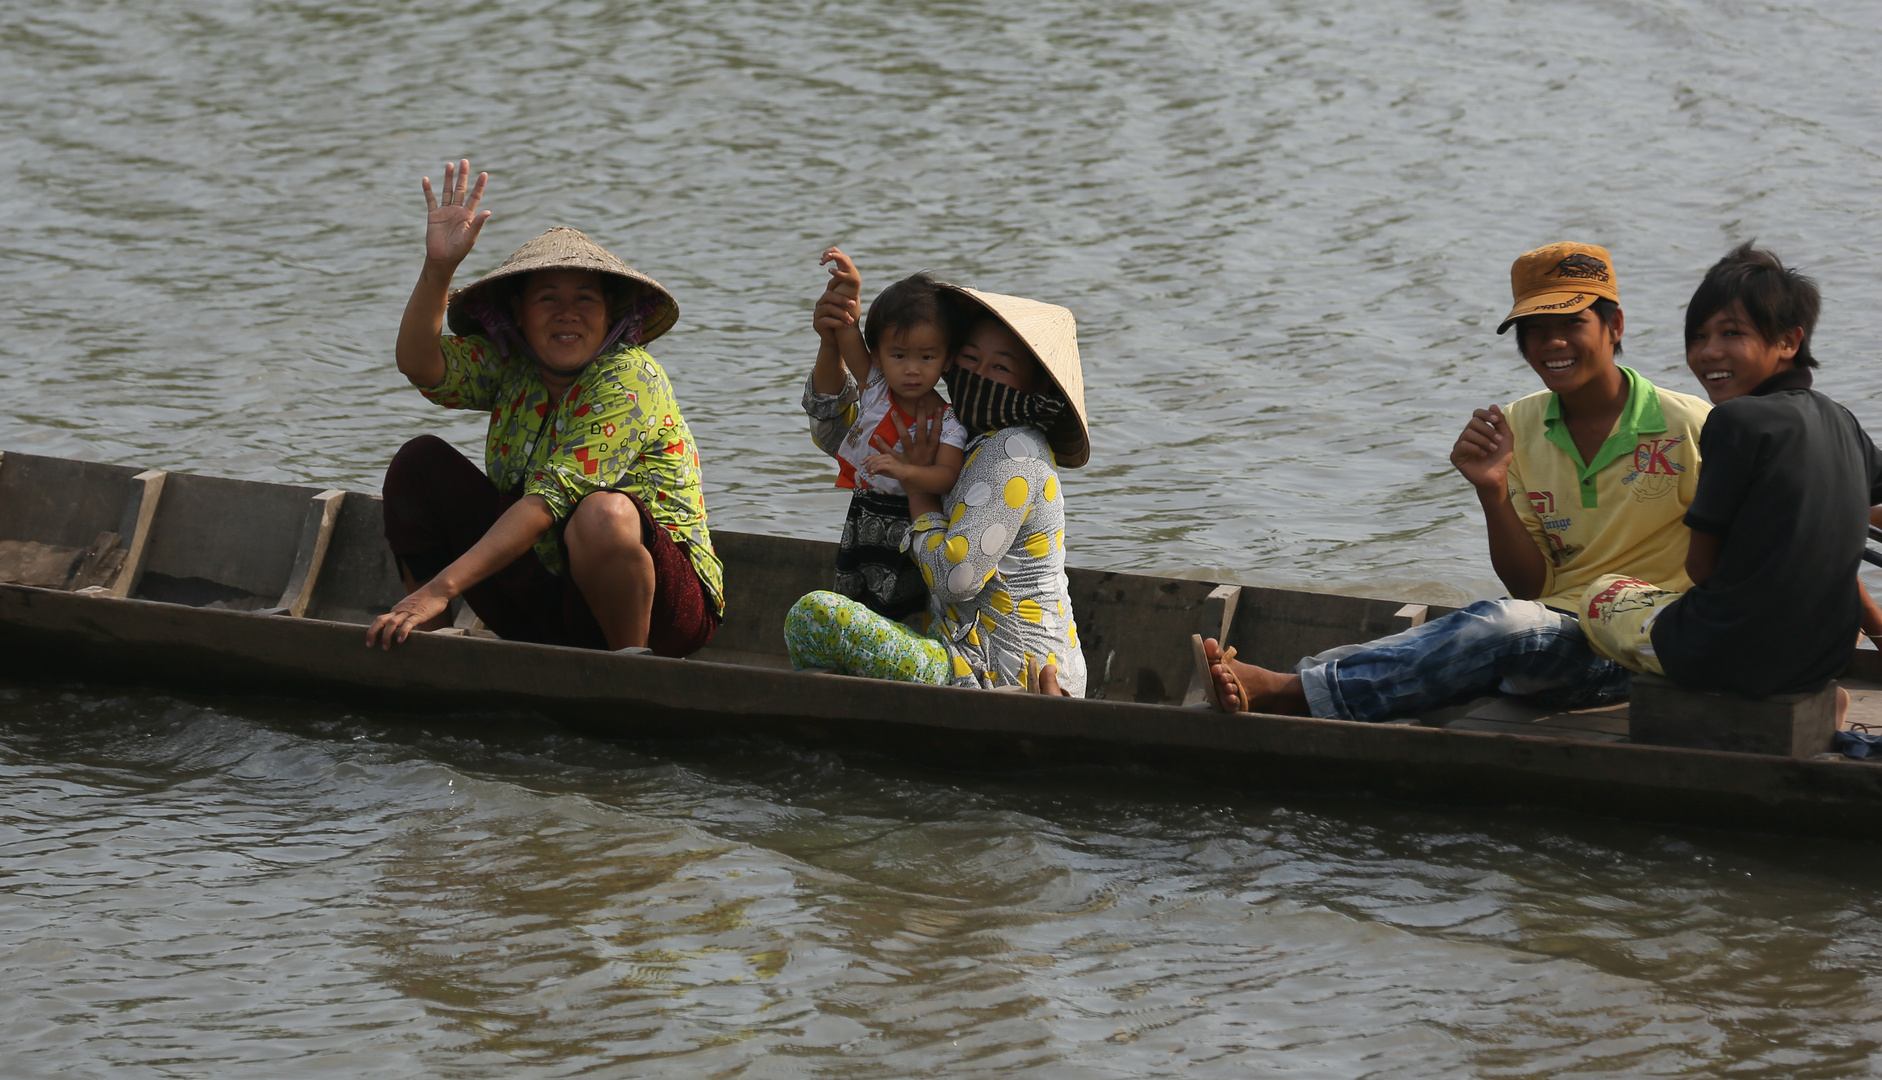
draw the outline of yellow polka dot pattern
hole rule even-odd
[[[954,676],[958,678],[971,677],[971,668],[967,661],[959,655],[952,656],[952,668]]]
[[[960,676],[961,665],[950,665],[957,685],[1008,686],[1024,683],[1023,656],[1058,666],[1061,684],[1080,694],[1088,677],[1075,632],[1063,561],[1066,501],[1038,431],[1023,429],[983,436],[971,446],[961,475],[937,512],[918,516],[905,549],[921,567],[932,591],[936,631],[952,659],[958,656],[970,675]]]
[[[1014,509],[1018,509],[1025,505],[1030,495],[1030,489],[1025,477],[1015,476],[1008,480],[1004,488],[1003,497],[1007,506]]]

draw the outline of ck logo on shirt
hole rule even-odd
[[[1672,458],[1682,456],[1675,451],[1687,441],[1684,436],[1667,439],[1645,439],[1638,444],[1634,453],[1632,471],[1622,479],[1623,484],[1628,485],[1637,500],[1646,501],[1662,497],[1677,490],[1680,475],[1686,471],[1686,466]]]

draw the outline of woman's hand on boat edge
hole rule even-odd
[[[478,212],[478,208],[487,185],[488,173],[479,173],[474,188],[469,185],[469,159],[461,159],[457,164],[447,163],[441,191],[435,196],[429,176],[422,178],[421,182],[427,205],[426,260],[454,267],[470,253],[484,224],[491,215],[489,211]]]
[[[449,606],[449,598],[433,592],[428,588],[420,588],[403,599],[388,612],[376,618],[369,628],[366,638],[367,648],[377,646],[388,650],[396,643],[403,643],[413,631],[445,613]]]

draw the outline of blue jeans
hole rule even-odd
[[[1576,619],[1531,600],[1483,600],[1439,619],[1366,644],[1345,646],[1301,660],[1297,668],[1312,716],[1372,722],[1412,716],[1494,692],[1531,696],[1554,708],[1585,708],[1627,697],[1629,672],[1619,664],[1594,655]]]

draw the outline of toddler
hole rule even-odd
[[[932,277],[922,272],[894,283],[877,296],[859,330],[855,314],[861,290],[860,273],[847,255],[832,247],[820,260],[830,267],[831,280],[812,317],[821,340],[817,359],[804,400],[819,447],[839,461],[836,485],[854,490],[838,547],[835,591],[890,619],[901,620],[927,610],[928,592],[916,564],[900,549],[910,526],[909,489],[940,495],[951,489],[962,469],[967,433],[933,389],[950,361],[954,343],[946,298]],[[934,465],[912,466],[894,452],[920,413],[940,416],[940,446]],[[834,399],[836,414],[819,416]]]

